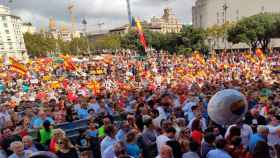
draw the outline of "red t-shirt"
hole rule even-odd
[[[196,143],[201,144],[201,142],[203,138],[203,133],[199,131],[195,130],[193,132],[192,130],[191,136],[192,138]]]

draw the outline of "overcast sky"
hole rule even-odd
[[[67,7],[71,1],[75,4],[74,14],[78,22],[79,26],[83,18],[87,18],[89,30],[93,30],[97,28],[96,24],[100,23],[104,23],[103,29],[106,29],[123,25],[128,23],[127,12],[126,0],[17,0],[13,0],[14,2],[8,5],[12,8],[13,13],[19,16],[26,22],[30,22],[38,28],[47,27],[48,25],[48,20],[50,17],[54,17],[58,24],[62,24],[69,25],[70,20],[69,15],[67,11]],[[161,16],[163,13],[163,8],[168,7],[172,7],[174,14],[179,18],[180,22],[185,24],[191,22],[191,9],[193,4],[195,0],[131,0],[131,4],[132,12],[133,16],[138,17],[143,20],[150,20],[154,16]],[[7,0],[0,0],[0,1],[9,1]]]

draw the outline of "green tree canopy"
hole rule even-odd
[[[279,14],[269,13],[263,13],[248,17],[241,20],[232,26],[228,31],[228,41],[229,41],[235,44],[242,42],[247,43],[254,51],[259,45],[263,50],[267,50],[267,49],[272,37],[273,38],[279,36],[277,28],[277,23],[278,23],[280,19],[280,15]]]
[[[121,44],[120,37],[116,35],[107,35],[102,37],[101,37],[96,40],[93,44],[93,48],[96,49],[117,49],[121,48]]]

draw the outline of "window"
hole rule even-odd
[[[8,34],[9,34],[9,30],[5,30],[5,33]]]
[[[6,20],[6,16],[2,16],[2,20],[5,21]]]
[[[4,23],[4,27],[6,27],[7,29],[8,25],[7,23],[6,23]]]

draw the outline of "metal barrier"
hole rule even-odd
[[[71,139],[77,137],[79,135],[79,131],[88,128],[88,119],[82,119],[84,120],[79,120],[71,122],[62,123],[62,124],[55,125],[55,128],[59,128],[65,131],[67,137]],[[117,128],[121,128],[120,127],[123,121],[120,117],[116,115],[116,116],[113,117],[115,121],[114,122]],[[38,130],[31,130],[30,129],[29,134],[32,138],[36,140],[38,137]]]

